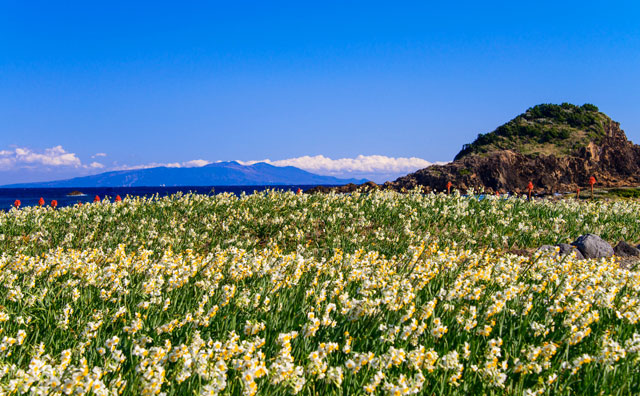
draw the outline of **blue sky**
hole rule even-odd
[[[382,180],[435,161],[450,161],[462,146],[538,103],[593,103],[620,123],[630,139],[640,143],[640,7],[632,2],[451,2],[330,2],[115,2],[7,2],[0,2],[0,184],[61,178],[113,169],[160,164],[187,166],[222,160],[254,161],[268,159],[277,164],[301,164],[318,173],[342,175],[365,175]]]

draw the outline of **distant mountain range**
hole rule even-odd
[[[292,166],[278,167],[263,162],[250,165],[243,165],[235,161],[213,163],[202,167],[184,168],[159,167],[133,170],[112,171],[89,176],[46,182],[26,183],[6,185],[1,187],[19,188],[106,187],[176,186],[215,186],[266,185],[339,185],[351,183],[364,183],[367,179],[343,179],[330,176],[317,175]]]

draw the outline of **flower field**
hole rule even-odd
[[[524,258],[508,252],[574,240],[578,235],[592,232],[611,242],[640,240],[640,203],[629,201],[526,200],[518,197],[469,198],[458,195],[381,192],[345,195],[300,195],[273,191],[249,195],[176,195],[164,198],[128,198],[66,208],[28,207],[0,214],[0,394],[95,394],[99,395],[328,394],[500,394],[527,395],[584,394],[640,395],[640,269],[621,267],[616,259],[583,260],[546,253]]]

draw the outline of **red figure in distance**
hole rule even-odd
[[[39,202],[38,200],[38,204],[40,207],[44,205],[45,203],[44,199],[42,198],[44,197],[40,197]]]
[[[528,193],[528,197],[529,201],[531,199],[531,195],[533,188],[533,184],[530,180],[527,186]]]
[[[453,185],[451,181],[448,181],[446,186],[447,188],[447,194],[450,194],[450,190],[452,186]]]
[[[120,196],[118,194],[115,198],[115,202],[121,202],[122,200]]]
[[[52,200],[51,203],[51,207],[55,209],[56,208],[58,204],[57,200]]]
[[[15,208],[19,208],[20,204],[21,206],[21,201],[19,200],[15,200],[14,202],[14,206]]]
[[[95,203],[100,202],[100,198],[97,194],[94,198],[93,202]]]

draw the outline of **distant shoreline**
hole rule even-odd
[[[228,193],[239,195],[243,193],[250,194],[255,191],[260,192],[267,190],[280,190],[297,192],[298,188],[304,191],[317,186],[315,185],[248,185],[246,186],[181,186],[161,187],[157,186],[137,187],[89,187],[75,188],[71,187],[57,188],[53,187],[33,188],[29,187],[9,188],[0,188],[0,209],[10,209],[16,200],[20,200],[22,207],[37,205],[41,196],[48,206],[52,200],[58,201],[58,207],[72,206],[78,203],[91,203],[96,195],[103,199],[108,196],[112,201],[118,194],[122,197],[131,196],[149,197],[156,194],[161,197],[179,193],[213,194]],[[68,195],[75,191],[81,192],[85,195]]]

